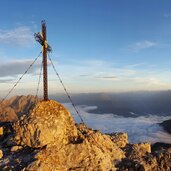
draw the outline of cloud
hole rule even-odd
[[[130,51],[137,52],[142,50],[145,49],[153,47],[154,47],[158,44],[156,42],[145,40],[146,41],[136,42],[136,43],[129,46],[128,48]]]
[[[139,67],[145,65],[145,63],[134,63],[136,64],[131,64],[126,66],[126,68],[134,68]]]
[[[152,143],[159,142],[171,143],[171,135],[165,132],[162,127],[161,127],[157,124],[160,123],[171,118],[171,116],[160,116],[152,115],[133,117],[123,117],[118,115],[110,114],[99,114],[90,112],[90,110],[96,109],[99,107],[95,106],[91,106],[81,105],[82,106],[77,106],[77,108],[87,126],[101,131],[104,133],[121,132],[127,132],[129,136],[129,143],[150,142]],[[71,104],[69,103],[65,103],[64,105],[68,108],[72,115],[76,123],[80,122],[80,120],[78,116],[75,112]]]
[[[112,80],[117,78],[113,73],[99,72],[95,73],[89,74],[81,74],[80,77],[85,77],[92,78],[95,79],[93,78],[98,79],[103,79]]]
[[[105,72],[99,72],[99,71],[88,75],[87,73],[86,77],[88,78],[92,78],[93,80],[95,79],[104,80],[113,81],[117,81],[126,80],[136,76],[137,72],[136,70],[124,68],[118,68],[112,69],[114,68],[109,68],[105,70],[107,71]]]
[[[118,78],[115,76],[103,76],[99,77],[95,77],[97,78],[108,79],[113,79],[111,80]]]
[[[3,83],[9,83],[15,79],[10,78],[12,79],[0,79],[0,84]]]
[[[162,87],[167,86],[169,85],[163,82],[159,79],[154,77],[136,77],[131,80],[134,81],[138,83],[143,84],[146,86],[154,85],[157,86],[164,86]]]
[[[12,30],[4,30],[0,29],[0,44],[7,44],[13,46],[20,46],[29,47],[33,46],[33,45],[35,41],[34,42],[34,37],[32,32],[29,27],[23,26],[21,27],[19,27]]]
[[[11,61],[7,63],[1,64],[0,65],[0,77],[16,77],[16,76],[24,73],[29,66],[33,61],[31,60],[17,60],[19,61],[15,60],[17,61]],[[34,64],[30,70],[29,69],[29,74],[34,74],[37,70],[38,69],[40,68],[40,60],[38,64],[38,62]]]
[[[114,80],[118,78],[113,74],[107,73],[99,73],[93,76],[93,77],[98,79],[107,80]]]

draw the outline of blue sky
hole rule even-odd
[[[66,86],[70,92],[116,92],[146,90],[167,90],[171,88],[171,0],[105,0],[51,0],[47,1],[43,0],[30,1],[16,0],[13,1],[7,0],[1,2],[0,21],[0,57],[1,61],[0,66],[0,85],[1,93],[7,92],[25,70],[30,63],[39,53],[41,49],[40,45],[34,40],[34,33],[40,31],[40,21],[45,18],[47,24],[48,42],[52,46],[53,52],[51,56]],[[21,82],[17,88],[16,93],[34,93],[36,89],[40,64],[40,60],[30,72]],[[62,92],[62,88],[51,67],[49,65],[49,85],[50,93],[58,92]]]

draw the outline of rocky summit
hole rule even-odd
[[[75,126],[74,122],[70,114],[64,106],[54,101],[51,100],[47,101],[38,102],[34,109],[31,111],[29,115],[25,115],[18,120],[18,121],[14,123],[13,128],[15,132],[15,140],[18,145],[23,145],[35,148],[40,148],[54,144],[63,145],[69,143],[70,139],[73,137],[77,137],[77,130]]]
[[[14,123],[8,122],[0,125],[0,170],[21,170],[32,171],[36,170],[43,171],[66,171],[70,170],[77,171],[130,171],[148,171],[152,170],[159,171],[170,171],[171,165],[171,149],[156,149],[153,151],[149,143],[131,144],[128,141],[128,135],[125,133],[120,133],[104,134],[97,130],[93,130],[82,123],[80,124],[75,124],[70,112],[61,104],[52,100],[47,101],[39,101],[29,112],[19,117]]]

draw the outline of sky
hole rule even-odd
[[[87,0],[35,0],[24,1],[22,0],[6,0],[1,2],[0,19],[0,92],[2,95],[8,92],[28,67],[41,51],[41,46],[34,38],[34,33],[39,32],[41,28],[41,20],[46,20],[48,41],[53,51],[50,55],[54,63],[56,68],[69,92],[73,93],[88,92],[118,92],[148,90],[171,90],[171,0]],[[41,56],[27,75],[26,74],[16,88],[14,94],[34,94],[36,91],[38,79],[40,71]],[[49,62],[48,63],[49,94],[57,92],[63,92],[61,85],[54,72]],[[40,94],[42,89],[42,83],[41,81]]]

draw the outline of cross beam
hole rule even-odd
[[[51,52],[52,50],[50,46],[49,46],[47,42],[46,29],[46,25],[45,21],[42,21],[42,32],[38,33],[36,33],[34,34],[36,41],[37,41],[42,45],[43,57],[43,82],[44,96],[44,100],[47,101],[48,99],[48,78],[47,63],[47,52]]]

